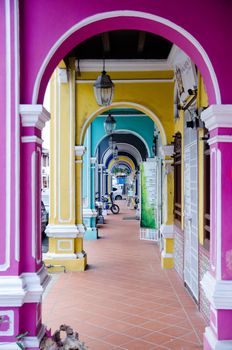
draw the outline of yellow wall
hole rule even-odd
[[[204,135],[204,129],[199,129],[198,136],[198,155],[199,153],[198,162],[198,167],[199,171],[198,174],[199,194],[198,198],[199,206],[199,215],[198,219],[199,223],[199,240],[200,244],[204,245],[204,141],[201,139]],[[200,74],[198,74],[198,94],[197,105],[198,109],[200,108],[207,107],[208,105],[208,99],[205,88],[203,80]]]
[[[135,82],[127,83],[115,82],[115,92],[113,102],[117,103],[125,102],[125,107],[131,107],[129,103],[135,103],[141,105],[150,110],[159,118],[164,128],[167,139],[167,144],[171,142],[174,129],[173,110],[173,93],[174,81],[168,81],[166,82],[145,82],[141,83]],[[77,120],[76,125],[76,144],[80,144],[83,143],[83,137],[81,138],[81,133],[83,135],[84,127],[87,128],[88,124],[85,125],[86,121],[92,116],[92,120],[89,121],[89,123],[97,116],[95,112],[99,110],[99,107],[96,103],[93,91],[93,83],[98,74],[94,73],[82,73],[80,79],[93,79],[93,82],[84,83],[77,83],[76,88],[76,92]],[[173,71],[167,71],[165,72],[109,72],[112,79],[149,79],[173,79]]]

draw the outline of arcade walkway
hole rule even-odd
[[[175,271],[165,271],[160,268],[160,257],[159,248],[153,243],[139,240],[139,222],[135,220],[122,220],[125,216],[134,216],[134,211],[126,209],[125,204],[120,202],[121,211],[119,215],[111,215],[107,217],[107,222],[100,231],[101,238],[96,241],[85,241],[85,248],[88,253],[89,269],[81,273],[62,273],[54,275],[53,282],[46,295],[43,306],[44,322],[55,330],[63,323],[70,325],[79,332],[80,340],[85,341],[90,350],[126,349],[130,350],[167,349],[190,350],[202,349],[202,340],[204,328],[204,322],[195,305],[187,293]]]

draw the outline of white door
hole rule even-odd
[[[185,141],[184,158],[184,279],[187,285],[191,291],[196,300],[198,300],[198,150],[197,133],[191,129],[186,133],[191,132],[191,137],[186,137]]]

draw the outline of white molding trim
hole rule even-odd
[[[216,309],[222,309],[231,310],[232,308],[232,281],[230,280],[217,280],[208,272],[206,272],[201,282],[200,282],[205,293],[212,306]]]
[[[232,348],[232,340],[218,340],[213,332],[210,327],[206,327],[205,330],[205,334],[204,332],[205,337],[207,340],[212,350],[231,350]]]
[[[41,297],[43,293],[51,279],[51,276],[48,275],[46,267],[43,265],[41,269],[36,273],[23,273],[21,276],[25,282],[27,287],[26,288],[27,292],[25,297],[24,302],[39,302],[41,301]]]
[[[172,78],[168,78],[166,79],[112,79],[113,82],[117,84],[120,83],[126,84],[137,83],[170,83],[174,82],[174,79]],[[81,80],[76,80],[76,84],[92,84],[96,81],[93,79],[79,79]]]
[[[123,134],[127,133],[130,134],[134,135],[140,139],[144,144],[146,148],[148,153],[148,157],[152,156],[151,155],[151,154],[148,144],[144,138],[144,137],[140,135],[140,134],[135,131],[134,131],[127,129],[116,129],[112,134],[112,135]],[[96,154],[97,150],[97,149],[99,145],[103,140],[109,136],[110,135],[103,135],[105,136],[101,137],[95,147],[94,153]],[[139,117],[137,114],[136,117]],[[142,116],[146,116],[145,114]],[[117,115],[113,115],[116,116],[117,118]],[[102,116],[97,116],[100,117]],[[141,117],[141,115],[139,116]]]
[[[232,104],[224,105],[219,105],[212,105],[201,113],[201,118],[205,123],[206,128],[210,131],[216,128],[232,128]]]
[[[174,229],[173,225],[168,225],[162,224],[160,228],[160,232],[164,239],[173,238],[174,238]]]
[[[217,135],[213,137],[208,140],[208,144],[211,145],[215,143],[219,143],[223,142],[228,143],[232,143],[232,135]]]
[[[50,276],[48,275],[46,267],[43,265],[39,271],[32,273],[23,273],[19,276],[0,276],[0,307],[11,306],[21,306],[25,303],[29,303],[40,302],[42,295],[50,280]]]
[[[87,217],[85,218],[89,217],[92,218],[90,217],[95,217],[97,216],[97,212],[96,209],[87,208],[83,208],[83,217]]]
[[[15,68],[15,201],[15,258],[19,263],[20,257],[20,220],[19,216],[20,208],[20,129],[19,106],[19,100],[20,78],[20,63],[19,44],[20,46],[19,39],[19,0],[14,0],[14,39],[15,65],[14,70]]]
[[[48,252],[43,254],[43,260],[51,260],[51,264],[52,264],[52,260],[57,259],[64,259],[62,260],[71,259],[77,259],[78,257],[78,253],[74,253],[68,254],[70,253],[65,254],[64,252],[64,254],[60,253],[52,253]],[[54,267],[56,267],[55,265],[57,264],[54,264]]]
[[[60,84],[64,83],[68,83],[68,72],[66,68],[58,68],[58,80]]]
[[[46,229],[45,232],[48,237],[59,238],[75,238],[79,236],[80,232],[77,227],[76,225],[63,225],[49,224]]]
[[[132,60],[124,59],[118,59],[120,60],[112,59],[106,59],[105,62],[106,71],[114,72],[133,71],[153,71],[168,70],[172,70],[172,67],[166,59],[130,59]],[[79,61],[80,71],[83,72],[102,72],[102,60],[96,59],[86,59]]]
[[[12,342],[7,342],[4,344],[5,343],[0,343],[0,350],[19,350],[19,349],[18,345],[14,342],[10,343]]]
[[[11,223],[11,171],[12,173],[11,164],[12,155],[11,152],[11,117],[11,94],[11,81],[12,77],[11,64],[11,19],[10,0],[5,0],[5,44],[6,56],[1,58],[4,60],[5,58],[5,75],[6,79],[5,84],[5,93],[6,101],[5,99],[6,107],[6,121],[4,126],[5,128],[5,154],[6,164],[5,169],[1,169],[5,174],[5,189],[6,187],[5,196],[5,227],[2,227],[6,234],[5,241],[5,251],[4,262],[0,266],[0,271],[6,271],[10,266],[10,257]],[[3,4],[2,10],[4,6]]]
[[[125,102],[115,102],[110,105],[111,108],[115,108],[122,107],[126,108],[127,107],[133,108],[143,112],[146,116],[150,117],[154,122],[159,130],[161,135],[161,139],[163,144],[167,144],[167,139],[166,135],[165,130],[160,120],[153,111],[152,111],[145,106],[137,103],[127,101]],[[80,138],[81,142],[84,140],[85,132],[86,134],[86,129],[90,122],[92,122],[94,118],[103,113],[106,109],[105,107],[101,107],[98,109],[88,117],[82,127]]]
[[[40,138],[34,135],[32,136],[22,136],[21,139],[22,143],[33,143],[42,144],[43,142],[44,141]]]
[[[1,307],[10,306],[22,306],[26,294],[26,290],[25,283],[21,277],[22,276],[1,276],[0,279],[0,305]]]
[[[129,156],[133,156],[138,164],[140,164],[142,161],[142,157],[138,149],[134,146],[128,143],[117,143],[118,150],[118,154],[120,152],[124,152],[129,154],[127,155],[122,155],[122,157],[126,157],[129,158],[134,165],[135,167],[134,160],[133,162]],[[103,153],[101,161],[105,165],[107,161],[112,155],[112,150],[109,148],[107,148],[105,152],[106,153]]]
[[[144,12],[140,11],[126,10],[120,10],[116,11],[112,11],[100,13],[90,16],[84,19],[77,23],[69,29],[57,40],[48,53],[39,69],[34,85],[32,99],[32,104],[37,102],[39,90],[42,78],[47,66],[49,63],[52,57],[65,40],[67,40],[73,33],[90,24],[93,23],[111,18],[122,17],[134,17],[146,19],[152,21],[156,23],[160,23],[165,26],[174,30],[180,34],[188,40],[196,49],[202,57],[209,71],[210,76],[212,80],[213,85],[217,103],[220,104],[221,102],[221,98],[219,86],[218,82],[217,77],[212,64],[206,52],[199,42],[187,31],[183,28],[171,21],[165,18],[159,16]]]
[[[85,233],[86,229],[85,225],[81,224],[77,224],[77,227],[80,233],[83,234]]]
[[[77,156],[81,157],[85,154],[86,150],[86,147],[82,145],[78,145],[76,146],[75,147],[75,156]]]
[[[19,108],[19,111],[21,115],[22,122],[22,126],[25,127],[35,127],[41,130],[44,128],[46,122],[50,120],[50,114],[42,105],[30,104],[32,105],[21,104]]]
[[[163,145],[159,147],[161,155],[161,156],[165,157],[166,156],[172,156],[174,152],[174,145]]]
[[[171,253],[167,253],[163,250],[162,249],[161,256],[164,258],[173,258],[173,254]]]

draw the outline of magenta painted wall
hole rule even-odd
[[[232,75],[230,65],[232,50],[229,40],[232,27],[231,17],[232,3],[225,0],[220,1],[212,0],[196,0],[193,5],[186,6],[186,0],[158,0],[133,0],[103,1],[89,0],[85,2],[73,0],[20,0],[20,27],[21,49],[21,103],[31,103],[36,76],[46,56],[51,48],[60,37],[75,24],[89,16],[108,11],[127,10],[142,11],[163,17],[175,23],[186,30],[194,36],[208,54],[215,71],[219,84],[223,103],[232,103],[232,97],[230,91],[230,87]],[[42,103],[46,85],[51,74],[56,65],[69,50],[78,43],[99,32],[114,29],[144,29],[165,36],[182,48],[199,67],[204,77],[211,103],[215,103],[215,96],[208,70],[199,53],[193,46],[177,33],[156,23],[142,19],[121,17],[93,24],[68,39],[53,56],[42,79],[38,102]]]

